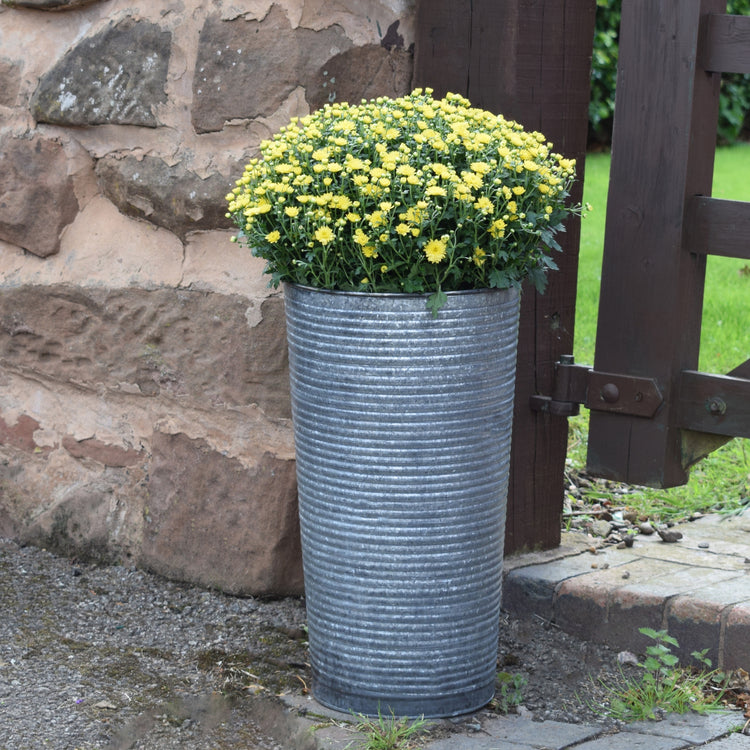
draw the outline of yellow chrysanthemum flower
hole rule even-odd
[[[491,200],[485,196],[481,196],[474,204],[474,207],[479,211],[483,213],[492,213],[494,210],[494,206]]]
[[[429,262],[435,264],[441,262],[446,256],[446,242],[441,239],[432,239],[424,246],[424,252]]]
[[[335,235],[332,229],[328,226],[324,226],[317,229],[314,234],[315,239],[323,245],[327,245],[335,239]]]
[[[274,230],[266,235],[265,238],[269,243],[274,244],[279,241],[281,236],[279,230]]]
[[[335,209],[342,210],[346,210],[352,206],[352,200],[348,196],[344,195],[336,195],[332,197],[330,202],[330,206]]]
[[[368,215],[367,218],[370,224],[374,228],[383,226],[388,222],[382,211],[378,210]]]
[[[353,237],[356,244],[363,246],[367,245],[370,240],[369,236],[359,227],[354,233]]]
[[[499,239],[504,237],[506,227],[506,223],[501,219],[497,219],[490,225],[489,230],[490,235],[495,239]]]

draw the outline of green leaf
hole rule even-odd
[[[651,656],[648,656],[645,660],[642,666],[649,671],[654,672],[660,670],[661,664],[658,660]]]
[[[511,280],[508,274],[496,268],[489,273],[489,279],[490,287],[502,289],[507,288],[511,286]]]
[[[439,310],[440,310],[447,300],[447,294],[441,290],[438,290],[429,296],[427,300],[427,308],[431,311],[433,318],[437,318]]]

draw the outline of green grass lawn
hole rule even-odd
[[[699,368],[704,371],[724,374],[750,357],[750,264],[743,260],[715,257],[708,257]],[[720,510],[724,512],[735,512],[747,507],[750,490],[750,458],[747,440],[735,439],[693,468],[689,484],[684,487],[662,490],[645,489],[628,497],[628,502],[650,515],[665,518],[684,516],[696,511]],[[585,168],[584,201],[592,204],[593,209],[583,221],[579,265],[575,338],[575,357],[577,362],[593,364],[610,159],[608,154],[598,153],[587,156]],[[715,197],[750,201],[750,143],[717,149],[713,193]],[[571,420],[569,464],[580,469],[584,466],[588,413]]]

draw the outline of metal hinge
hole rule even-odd
[[[573,416],[579,413],[579,405],[583,404],[587,409],[648,418],[652,418],[665,401],[655,379],[619,374],[598,372],[586,365],[575,364],[572,355],[562,355],[555,367],[555,378],[552,396],[535,395],[530,397],[530,406],[532,410],[544,412],[559,416]]]

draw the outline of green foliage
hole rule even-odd
[[[529,681],[520,674],[512,674],[505,672],[500,672],[497,674],[498,690],[495,697],[495,703],[499,711],[505,714],[509,713],[523,702],[523,691]]]
[[[611,139],[615,100],[615,93],[619,47],[619,29],[621,13],[620,0],[597,0],[597,4],[591,76],[591,92],[589,106],[589,116],[590,136],[597,141],[608,143]]]
[[[615,92],[619,45],[619,28],[621,16],[621,0],[597,0],[591,79],[591,97],[589,107],[590,141],[608,144],[611,140],[615,100]],[[742,137],[746,128],[747,114],[750,107],[750,74],[723,74],[718,129],[718,143],[732,144]],[[727,13],[734,15],[750,15],[750,0],[728,0]]]
[[[664,630],[657,631],[650,628],[640,628],[639,632],[651,639],[653,643],[647,647],[645,660],[639,665],[643,671],[640,679],[626,680],[623,688],[609,688],[610,713],[621,721],[635,721],[658,718],[659,713],[676,713],[683,714],[692,711],[702,714],[721,709],[721,691],[707,698],[714,685],[718,671],[708,671],[712,663],[706,657],[706,651],[693,652],[692,656],[700,665],[700,669],[696,671],[680,667],[678,658],[671,651],[679,646],[678,642]]]
[[[377,718],[370,719],[362,715],[358,717],[360,721],[356,726],[356,730],[365,735],[363,740],[347,744],[347,750],[397,750],[406,750],[412,746],[411,740],[424,729],[426,722],[424,718],[413,720],[403,717],[397,719],[391,710],[390,716],[383,716],[379,709]]]

